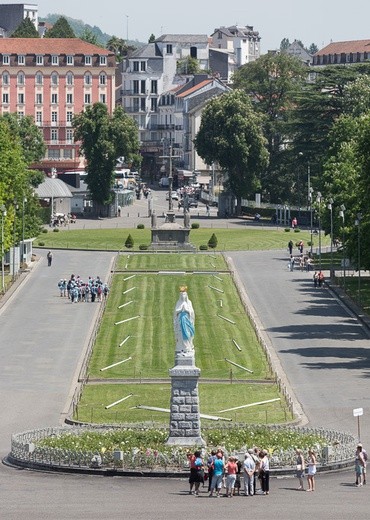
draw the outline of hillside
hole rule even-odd
[[[80,37],[84,31],[91,31],[96,37],[99,45],[105,47],[112,35],[103,32],[99,27],[86,24],[81,20],[74,19],[64,15],[65,14],[57,14],[49,14],[45,17],[39,17],[39,21],[45,22],[50,24],[54,24],[59,17],[64,16],[67,20],[74,32],[77,37]],[[136,40],[129,40],[127,45],[131,45],[137,48],[142,46],[144,44]]]

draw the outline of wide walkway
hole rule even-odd
[[[354,319],[346,314],[326,289],[313,291],[309,276],[304,273],[286,271],[286,252],[250,252],[230,254],[267,333],[273,342],[298,398],[302,404],[311,424],[356,432],[356,424],[352,416],[352,408],[364,406],[363,440],[370,447],[368,409],[369,341]],[[353,487],[353,472],[318,477],[316,493],[297,493],[295,479],[272,480],[270,497],[209,499],[204,492],[199,499],[187,494],[188,485],[185,480],[171,480],[116,478],[97,478],[72,475],[43,474],[13,469],[0,465],[0,517],[9,520],[120,519],[130,518],[150,520],[175,518],[183,510],[189,520],[201,517],[217,520],[226,517],[256,516],[290,520],[308,516],[326,520],[347,518],[354,514],[358,520],[368,518],[368,488],[357,489]],[[85,277],[98,275],[106,280],[112,258],[111,253],[71,252],[56,251],[52,265],[49,269],[44,256],[23,284],[0,311],[0,360],[1,366],[0,389],[0,456],[5,456],[9,450],[11,433],[31,428],[58,424],[70,393],[74,373],[97,313],[99,304],[84,304],[72,305],[58,296],[57,281],[73,273]]]

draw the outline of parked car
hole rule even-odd
[[[198,202],[196,199],[192,198],[189,197],[190,198],[186,199],[187,198],[180,200],[179,204],[181,208],[182,206],[183,208],[184,204],[188,206],[190,208],[192,207],[197,208],[198,206]]]
[[[178,194],[176,192],[172,192],[172,200],[178,200]],[[166,196],[166,200],[169,200],[169,192],[167,192]]]

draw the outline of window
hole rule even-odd
[[[139,98],[134,98],[133,101],[133,110],[134,112],[138,112],[139,110]]]
[[[38,125],[42,123],[42,113],[41,111],[37,111],[36,114],[36,124],[38,124]]]
[[[18,104],[24,104],[24,93],[18,93]]]
[[[157,98],[152,98],[151,101],[151,111],[156,111],[157,109]]]
[[[64,159],[73,159],[73,150],[71,149],[64,149],[63,152]],[[74,144],[72,143],[67,143],[70,144]]]
[[[157,94],[158,90],[158,84],[157,80],[152,80],[151,83],[151,93],[153,94]]]
[[[73,130],[71,129],[67,129],[66,132],[66,140],[67,144],[73,144]]]
[[[54,93],[52,93],[51,96],[51,103],[53,104],[57,104],[58,102],[58,94]]]
[[[2,77],[2,84],[5,85],[9,85],[9,73],[7,72],[3,72]]]
[[[51,138],[52,144],[57,144],[58,140],[58,130],[56,129],[51,129]]]
[[[139,92],[139,81],[137,80],[133,80],[133,92],[134,94],[138,94]]]
[[[92,83],[92,75],[90,73],[86,73],[84,77],[84,84],[87,85],[91,85]]]
[[[18,65],[25,65],[25,56],[23,55],[18,55]]]
[[[25,83],[25,76],[23,72],[19,72],[17,76],[17,81],[18,85],[24,85]]]
[[[67,123],[72,123],[73,117],[73,112],[71,111],[67,111],[66,115],[66,119]]]
[[[24,116],[24,111],[18,111],[17,114],[19,118],[23,118]]]
[[[52,111],[51,114],[51,120],[54,124],[55,123],[58,121],[58,115],[57,111]]]
[[[10,56],[8,55],[3,55],[2,60],[3,65],[9,65],[10,63]]]
[[[35,77],[35,81],[36,85],[42,85],[43,83],[43,74],[41,72],[37,72]]]
[[[139,70],[139,62],[135,61],[133,63],[133,70],[134,72],[138,72]]]
[[[36,104],[42,104],[43,100],[43,96],[42,93],[36,93]]]
[[[68,72],[66,75],[66,84],[69,85],[73,85],[74,83],[74,77],[72,72]]]
[[[74,57],[71,55],[67,55],[66,60],[67,65],[73,65],[74,63]]]
[[[167,54],[171,54],[173,53],[172,44],[167,44],[166,48],[166,52]]]
[[[145,111],[146,107],[146,100],[145,98],[141,98],[141,111]]]
[[[54,71],[51,75],[51,85],[55,85],[54,86],[58,85],[59,78],[57,73],[55,72]]]
[[[142,94],[145,94],[146,90],[146,82],[145,80],[141,80],[140,85],[140,90]]]
[[[51,58],[51,64],[54,66],[58,66],[59,64],[59,56],[57,55],[52,55]]]
[[[100,60],[99,62],[101,66],[105,66],[107,64],[107,60],[106,56],[100,56]]]
[[[3,93],[2,98],[2,103],[5,104],[9,104],[9,94],[7,93]]]
[[[85,93],[84,98],[84,103],[86,104],[90,104],[91,102],[91,94],[87,93]]]
[[[102,85],[106,85],[106,75],[105,73],[101,73],[99,76],[99,84]]]
[[[86,66],[90,66],[92,63],[92,57],[88,55],[86,55],[85,58],[85,64]]]
[[[106,102],[106,94],[100,94],[100,102],[105,104]]]
[[[66,103],[69,104],[73,104],[73,95],[74,94],[68,93],[66,95]]]
[[[36,65],[43,65],[44,61],[44,56],[42,55],[36,55]]]
[[[48,158],[51,159],[56,159],[56,160],[60,159],[60,150],[58,149],[50,149],[52,148],[48,149]]]
[[[146,63],[145,61],[141,61],[140,64],[140,69],[141,71],[145,71],[146,69]]]

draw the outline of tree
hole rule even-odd
[[[234,75],[234,86],[242,90],[253,99],[255,110],[263,115],[263,127],[270,158],[270,163],[261,180],[265,200],[270,200],[281,203],[289,201],[293,179],[293,169],[288,166],[289,160],[286,143],[291,140],[290,117],[291,110],[294,106],[294,99],[297,91],[301,90],[307,75],[307,70],[300,60],[287,54],[272,55],[268,54],[255,61],[242,66]],[[280,182],[283,177],[284,183]]]
[[[38,32],[33,22],[27,17],[22,20],[22,21],[12,34],[11,37],[14,38],[38,38],[40,37]]]
[[[44,140],[43,135],[39,128],[35,125],[32,116],[19,117],[16,113],[7,113],[0,117],[7,122],[12,133],[18,136],[21,143],[24,160],[28,166],[39,162],[45,155],[47,149]]]
[[[280,50],[281,52],[285,52],[288,48],[290,46],[290,42],[288,38],[283,38],[280,44]]]
[[[228,186],[237,198],[237,213],[240,214],[241,208],[241,199],[253,194],[260,184],[260,176],[268,164],[268,153],[266,147],[266,141],[263,135],[261,116],[254,111],[249,97],[239,89],[212,99],[206,106],[202,114],[200,128],[194,141],[197,152],[209,165],[217,161],[221,167],[228,173]]]
[[[125,247],[129,249],[133,248],[134,244],[134,241],[131,235],[132,234],[129,234],[125,242]]]
[[[85,27],[83,31],[80,36],[80,39],[87,42],[97,46],[100,46],[97,36],[89,29]]]
[[[215,249],[217,247],[218,241],[218,240],[215,234],[213,233],[210,238],[208,242],[208,247],[212,249]]]
[[[311,43],[311,45],[307,48],[309,49],[307,49],[309,53],[313,55],[314,54],[317,52],[318,52],[319,48],[318,47],[315,43]]]
[[[201,71],[200,64],[199,66],[199,61],[195,58],[189,56],[182,60],[178,60],[177,65],[177,73],[180,74],[186,74],[190,75],[199,74]]]
[[[140,164],[138,130],[135,122],[123,112],[122,107],[117,107],[114,111],[112,116],[108,115],[108,110],[105,104],[96,103],[87,107],[85,111],[75,116],[73,123],[75,134],[75,141],[80,141],[80,153],[85,156],[87,176],[86,182],[94,203],[95,210],[100,213],[103,207],[109,205],[113,199],[114,171],[118,157],[124,156],[127,163]]]
[[[68,22],[66,18],[62,16],[56,22],[53,27],[46,32],[45,38],[75,38],[75,34]]]
[[[107,45],[107,49],[115,54],[117,62],[121,62],[128,53],[130,51],[135,50],[135,47],[127,45],[127,43],[122,39],[115,36],[113,36],[108,40]]]
[[[152,33],[149,38],[148,41],[148,43],[154,43],[156,39],[155,35]]]

